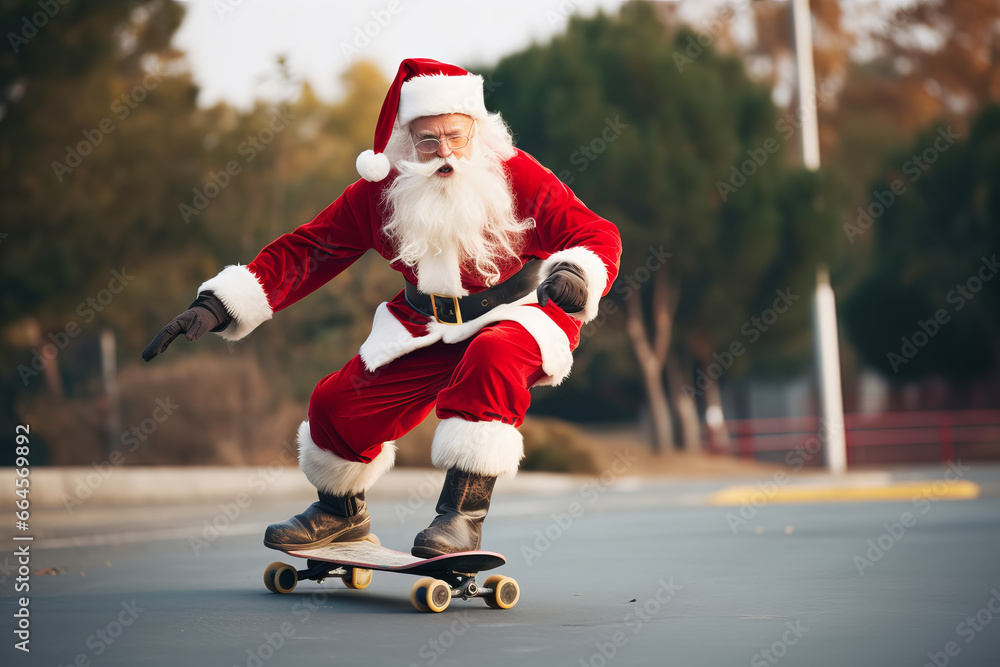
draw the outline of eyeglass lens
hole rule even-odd
[[[417,150],[423,153],[433,153],[438,151],[441,144],[440,140],[436,138],[426,138],[415,143]],[[460,149],[466,146],[469,140],[469,136],[460,135],[444,137],[449,149],[454,150]]]

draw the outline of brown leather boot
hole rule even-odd
[[[366,505],[364,492],[354,496],[335,496],[319,491],[319,499],[303,512],[286,521],[270,525],[265,531],[264,544],[268,547],[280,550],[293,550],[318,548],[336,542],[347,542],[361,540],[369,533],[370,517]]]
[[[453,467],[447,473],[442,491],[436,507],[437,515],[429,527],[417,534],[411,553],[415,556],[426,558],[462,551],[479,550],[481,543],[482,524],[487,514],[496,478],[463,471]]]

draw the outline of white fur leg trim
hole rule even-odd
[[[381,453],[369,463],[348,461],[329,451],[319,448],[311,437],[308,421],[304,421],[298,430],[299,458],[300,467],[309,482],[319,490],[337,496],[353,496],[369,489],[379,477],[392,468],[395,460],[396,447],[393,442],[385,442]]]
[[[496,421],[471,422],[458,418],[450,418],[442,421],[436,430],[432,444],[432,462],[435,467],[446,469],[456,467],[462,471],[491,476],[514,477],[523,456],[523,437],[514,426]]]
[[[227,340],[234,341],[242,339],[263,322],[271,319],[273,313],[264,290],[258,279],[245,265],[231,265],[199,287],[198,294],[210,290],[221,300],[227,311],[234,319],[227,328],[217,333]]]
[[[608,272],[606,265],[595,252],[583,246],[578,246],[557,252],[544,260],[540,272],[540,280],[543,280],[550,275],[553,267],[556,263],[564,261],[572,263],[583,269],[587,285],[587,302],[582,313],[577,313],[572,316],[587,322],[592,320],[597,316],[599,302],[607,286]]]

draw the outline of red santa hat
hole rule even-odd
[[[388,175],[391,165],[384,152],[395,124],[404,125],[419,117],[455,113],[466,114],[477,120],[487,116],[484,100],[483,79],[459,67],[429,59],[406,59],[401,64],[384,100],[374,135],[374,150],[366,150],[357,157],[356,168],[360,175],[368,181],[379,182]]]

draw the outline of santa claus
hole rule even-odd
[[[403,276],[405,289],[377,308],[369,337],[351,362],[319,381],[311,397],[307,419],[298,430],[300,468],[318,491],[319,500],[291,519],[267,527],[263,543],[274,549],[305,549],[365,538],[371,525],[364,494],[394,463],[395,440],[422,422],[434,407],[440,420],[432,444],[432,464],[447,471],[433,523],[416,536],[412,554],[424,557],[480,548],[482,526],[497,477],[514,475],[524,454],[520,427],[535,385],[558,385],[569,373],[581,326],[596,316],[599,300],[616,278],[622,242],[615,226],[592,212],[546,168],[513,145],[511,134],[500,116],[485,109],[482,78],[457,67],[424,58],[403,61],[383,104],[374,139],[375,151],[364,151],[356,163],[362,177],[312,221],[270,243],[249,265],[230,265],[199,288],[197,300],[156,336],[142,355],[148,362],[182,332],[191,342],[211,330],[234,342],[339,274],[371,248]]]

